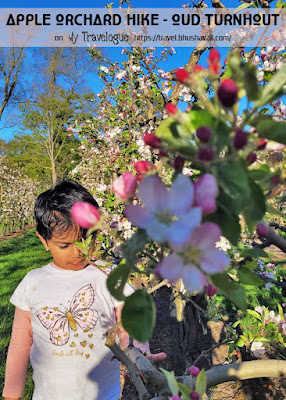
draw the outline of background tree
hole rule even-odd
[[[56,49],[40,50],[36,51],[36,57],[35,75],[40,78],[31,85],[31,89],[29,93],[29,100],[19,106],[19,123],[21,130],[9,144],[9,150],[8,158],[14,165],[21,166],[28,175],[32,177],[40,176],[47,182],[55,184],[58,178],[66,175],[77,158],[77,149],[80,143],[76,137],[67,135],[68,124],[75,119],[88,119],[91,114],[95,112],[95,104],[93,94],[87,86],[85,78],[88,72],[95,68],[95,64],[83,49],[55,48]]]
[[[11,48],[0,48],[0,72],[1,70],[0,79],[0,122],[4,111],[8,104],[13,100],[19,99],[19,95],[20,97],[24,93],[20,93],[20,89],[19,78],[23,69],[23,65],[25,54],[23,48]]]

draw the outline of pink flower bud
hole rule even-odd
[[[211,49],[209,55],[208,60],[210,63],[214,63],[218,64],[220,61],[220,54],[218,50],[216,49]]]
[[[218,74],[220,70],[220,66],[219,65],[215,63],[211,63],[209,66],[209,71],[214,74],[216,75]]]
[[[214,296],[217,292],[217,288],[216,287],[212,285],[208,285],[206,288],[206,294],[210,297]]]
[[[247,145],[248,139],[246,133],[240,128],[236,128],[235,133],[235,135],[233,139],[233,144],[234,146],[237,150],[242,149]]]
[[[275,175],[271,177],[271,183],[275,186],[279,184],[280,182],[280,175]]]
[[[160,139],[155,135],[150,133],[146,133],[148,134],[145,134],[144,139],[145,144],[149,145],[150,146],[155,148],[159,148],[161,145],[161,139]]]
[[[195,65],[193,69],[193,73],[196,74],[203,72],[204,68],[200,65],[199,64]]]
[[[247,162],[248,160],[249,165],[250,165],[256,161],[257,160],[257,156],[254,152],[250,152],[246,158]]]
[[[265,237],[266,238],[268,236],[269,232],[269,228],[266,224],[262,223],[258,223],[257,226],[256,230],[258,235],[261,237]]]
[[[112,184],[112,188],[115,194],[119,197],[125,200],[132,195],[133,195],[136,189],[137,185],[137,180],[135,176],[130,172],[124,172],[120,177],[115,179]]]
[[[238,98],[238,87],[235,82],[231,79],[229,78],[225,78],[220,84],[217,92],[218,98],[221,104],[225,107],[232,107],[236,102]]]
[[[72,206],[71,211],[72,217],[81,228],[87,229],[94,226],[100,219],[100,214],[97,208],[93,205],[87,202],[77,202]]]
[[[216,204],[215,200],[219,192],[219,189],[216,180],[214,176],[210,174],[205,174],[194,183],[195,196],[194,194],[195,201],[194,199],[194,206],[201,207],[203,214],[208,214],[212,213],[216,211]]]
[[[200,371],[200,369],[199,368],[195,366],[191,366],[189,369],[189,373],[194,377],[197,377],[199,375]]]
[[[136,161],[135,168],[136,170],[139,175],[144,175],[148,173],[149,171],[156,170],[156,167],[154,165],[147,161],[138,161],[137,163]]]
[[[200,161],[204,162],[208,162],[213,160],[215,156],[214,150],[211,148],[200,148],[197,153],[197,156]]]
[[[187,81],[190,77],[188,72],[185,69],[181,68],[180,68],[176,71],[175,76],[176,74],[176,78],[179,82],[183,83]]]
[[[257,146],[257,150],[264,150],[267,144],[267,140],[265,139],[259,139],[258,145]]]
[[[175,170],[181,171],[182,170],[184,166],[185,160],[180,157],[176,156],[178,157],[175,157],[173,165]]]
[[[199,140],[204,143],[207,143],[210,139],[212,135],[212,131],[210,127],[206,126],[202,126],[197,129],[196,134]]]
[[[190,398],[192,400],[199,400],[200,398],[200,396],[198,392],[194,391],[192,393],[191,391]]]
[[[177,106],[171,103],[167,103],[165,107],[165,108],[169,115],[173,115],[177,114],[178,110]]]

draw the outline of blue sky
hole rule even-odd
[[[1,8],[82,8],[100,8],[105,6],[108,2],[111,3],[111,0],[106,1],[100,0],[95,1],[87,0],[58,0],[42,1],[39,5],[39,2],[35,0],[26,0],[23,6],[23,0],[1,0]],[[133,1],[131,0],[132,6],[136,8],[163,8],[180,8],[183,4],[188,3],[192,4],[192,1],[176,1],[166,0],[162,1],[138,0]],[[176,54],[169,58],[161,67],[167,71],[183,66],[188,61],[192,48],[180,48],[176,48]],[[0,123],[0,138],[7,140],[10,140],[16,132],[18,128],[9,128],[3,129],[6,123],[5,114],[3,119]],[[122,60],[121,52],[121,48],[106,48],[105,53],[111,59],[118,60]],[[226,0],[222,2],[225,6],[234,8],[239,6],[241,3],[237,1]],[[98,89],[94,91],[96,92],[100,91],[98,78],[91,77],[93,83]],[[227,48],[221,48],[220,50],[223,58],[227,52]],[[207,54],[204,54],[200,63],[204,66]],[[114,8],[118,5],[114,0]],[[211,3],[206,0],[207,5]]]

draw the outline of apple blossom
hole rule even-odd
[[[255,357],[259,357],[259,356],[264,354],[266,350],[262,342],[258,341],[253,341],[250,349],[254,356]]]
[[[134,205],[127,205],[125,208],[125,216],[136,226],[145,229],[150,237],[155,241],[159,242],[178,243],[183,243],[187,238],[195,226],[201,222],[201,209],[197,207],[191,208],[194,197],[194,192],[193,185],[189,178],[182,174],[179,174],[173,184],[169,191],[157,175],[150,175],[144,178],[139,187],[138,196],[141,200],[144,206]]]
[[[179,111],[177,106],[171,103],[167,103],[165,107],[165,108],[169,115],[174,115],[178,113],[178,111]]]
[[[140,175],[144,175],[150,172],[151,171],[156,171],[156,169],[155,165],[150,163],[151,162],[145,161],[139,161],[135,163],[135,168],[138,174]]]
[[[137,185],[137,180],[135,176],[130,172],[125,172],[119,177],[114,180],[112,184],[112,188],[114,192],[116,195],[124,200],[128,199],[129,197],[133,195],[136,189]]]
[[[97,208],[91,204],[86,202],[77,202],[72,206],[71,211],[72,217],[78,224],[80,226],[85,229],[91,228],[91,227],[95,226],[97,222],[99,222],[100,218],[100,214]]]
[[[176,283],[181,277],[188,292],[200,291],[203,287],[208,285],[207,280],[204,273],[211,274],[223,272],[229,263],[228,255],[216,248],[215,244],[219,239],[221,235],[221,230],[216,224],[208,222],[194,228],[188,238],[183,243],[170,243],[170,246],[173,251],[155,267],[155,273],[167,279],[171,282]]]
[[[175,74],[177,80],[182,83],[185,83],[190,77],[189,73],[184,69],[183,68],[179,68],[179,70],[178,68]]]
[[[145,144],[149,145],[150,146],[155,148],[159,148],[161,145],[161,139],[156,136],[156,135],[151,133],[147,133],[146,135],[145,133],[144,140]]]
[[[216,180],[214,176],[210,174],[205,174],[194,183],[195,194],[195,198],[194,205],[202,208],[203,214],[207,214],[212,213],[216,211],[216,204],[215,200],[219,192],[218,186]]]

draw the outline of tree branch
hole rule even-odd
[[[272,378],[286,377],[286,361],[278,360],[256,360],[254,361],[248,361],[244,362],[225,365],[215,366],[206,372],[207,378],[207,387],[209,388],[218,384],[231,381],[259,378],[265,377]],[[190,385],[190,376],[187,377],[179,378],[181,382],[187,385]]]

